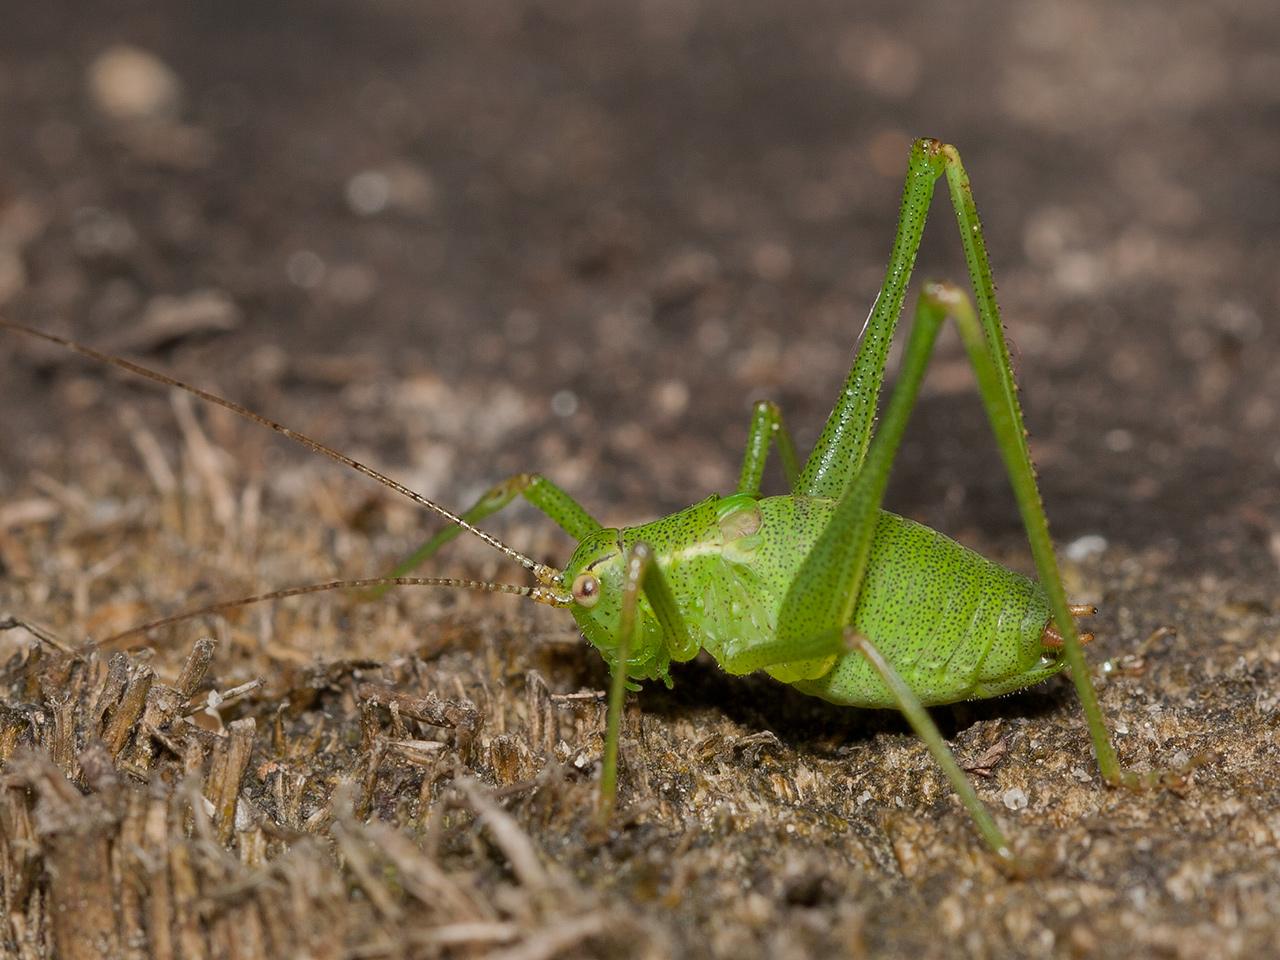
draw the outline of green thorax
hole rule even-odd
[[[735,495],[708,499],[672,515],[638,527],[601,531],[581,543],[565,573],[573,575],[590,565],[603,584],[601,601],[593,610],[572,609],[589,640],[609,659],[616,645],[617,593],[612,573],[628,545],[642,540],[652,547],[696,647],[670,652],[648,602],[643,599],[628,674],[636,678],[666,678],[668,661],[691,659],[699,645],[728,670],[734,658],[775,637],[779,613],[804,559],[829,520],[836,501],[787,495],[761,499]],[[990,696],[1027,686],[1061,670],[1061,662],[1044,652],[1039,640],[1050,612],[1039,585],[989,561],[930,528],[882,510],[879,516],[863,589],[854,613],[853,627],[873,641],[927,704]],[[867,707],[895,705],[887,690],[860,654],[771,667],[768,672],[808,693],[843,704]]]

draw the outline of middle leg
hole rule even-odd
[[[460,515],[466,523],[475,524],[505,508],[520,496],[555,522],[578,542],[599,528],[600,524],[565,491],[540,474],[521,473],[511,476],[490,488],[470,507]],[[425,562],[440,549],[460,534],[461,528],[451,525],[442,529],[385,575],[389,578],[404,577]],[[390,588],[383,586],[367,592],[367,599],[377,599]]]
[[[799,470],[793,441],[783,421],[780,408],[773,401],[763,400],[754,404],[737,492],[755,497],[759,496],[767,457],[771,444],[776,445],[781,459],[789,490],[794,490],[797,482]]]

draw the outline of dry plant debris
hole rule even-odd
[[[1249,718],[1275,713],[1256,693],[1267,663],[1247,657],[1272,614],[1258,606],[1203,606],[1204,592],[1158,576],[1170,561],[1157,553],[1069,568],[1083,590],[1104,593],[1104,630],[1132,635],[1145,598],[1164,596],[1185,632],[1225,638],[1201,660],[1188,662],[1181,633],[1156,627],[1104,668],[1103,702],[1130,763],[1175,764],[1201,752],[1213,754],[1178,790],[1132,796],[1099,785],[1082,724],[1063,682],[1018,698],[940,712],[981,793],[1044,873],[1011,883],[984,852],[927,753],[892,715],[839,711],[755,677],[736,681],[699,662],[679,671],[676,690],[646,689],[627,708],[621,815],[605,829],[594,822],[606,675],[600,660],[550,611],[405,591],[372,605],[341,596],[258,609],[156,632],[145,649],[105,650],[86,642],[152,615],[340,569],[374,570],[396,551],[398,505],[369,501],[359,484],[301,467],[269,493],[241,475],[209,433],[242,442],[180,409],[181,465],[161,468],[167,443],[125,420],[140,467],[91,438],[33,482],[55,511],[26,513],[0,536],[8,576],[0,587],[5,664],[0,670],[0,867],[6,951],[17,957],[603,957],[873,955],[908,941],[929,957],[940,947],[923,929],[889,927],[924,910],[977,957],[1039,943],[1031,955],[1112,953],[1097,927],[1132,928],[1148,948],[1229,956],[1268,942],[1275,817],[1274,730]],[[1231,877],[1235,940],[1218,939],[1224,901],[1201,895]],[[488,558],[462,548],[449,562],[483,571]],[[959,894],[982,890],[982,907]],[[514,535],[539,544],[534,527]]]

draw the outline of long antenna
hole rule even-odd
[[[363,589],[379,586],[424,586],[458,588],[528,597],[536,602],[552,606],[567,606],[573,599],[544,586],[521,585],[455,578],[379,577],[360,579],[331,581],[287,588],[227,601],[223,601],[138,625],[96,642],[98,647],[111,647],[124,638],[145,633],[151,630],[201,616],[220,613],[237,607],[296,596],[343,589]]]
[[[0,319],[0,327],[56,344],[103,363],[112,365],[154,382],[182,390],[229,410],[243,418],[266,427],[314,451],[341,463],[397,492],[412,501],[431,510],[462,529],[474,535],[532,572],[538,581],[544,583],[560,583],[560,571],[537,562],[469,523],[449,510],[382,473],[355,460],[320,442],[259,414],[241,405],[120,357],[105,353],[73,340]]]

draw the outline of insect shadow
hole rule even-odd
[[[676,682],[671,689],[655,688],[647,694],[641,705],[644,713],[670,721],[694,718],[713,710],[749,733],[770,732],[792,751],[817,756],[840,757],[851,744],[869,744],[881,735],[911,735],[913,729],[899,711],[888,709],[851,711],[788,688],[779,690],[777,684],[762,676],[732,677],[719,670],[712,659],[701,656],[672,672]],[[1055,679],[1039,686],[996,698],[966,701],[932,707],[929,712],[941,733],[949,740],[980,723],[1001,720],[1019,723],[1047,720],[1061,713],[1072,701],[1071,685],[1064,679]]]

